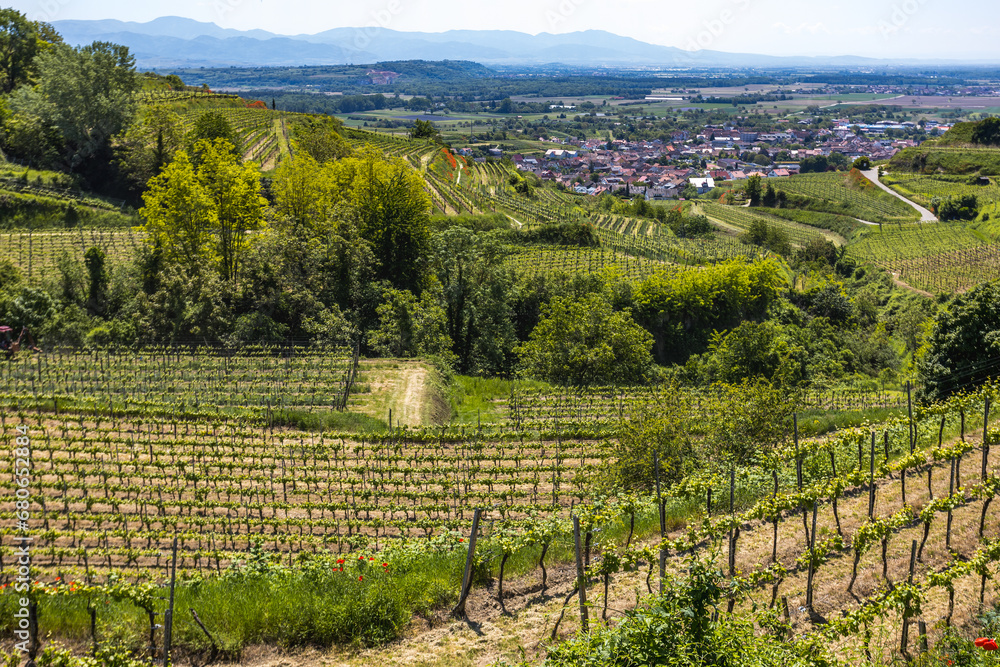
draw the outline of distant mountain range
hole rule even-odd
[[[279,35],[262,30],[240,31],[179,17],[164,17],[145,23],[110,20],[65,20],[52,23],[68,43],[78,45],[100,40],[127,45],[135,55],[140,68],[239,67],[266,66],[333,65],[405,60],[469,60],[491,65],[535,65],[558,64],[595,67],[645,66],[666,68],[675,67],[841,67],[894,64],[889,61],[850,56],[835,58],[781,57],[708,51],[691,52],[678,48],[654,45],[598,30],[561,34],[532,35],[511,31],[479,30],[456,30],[439,33],[402,32],[378,28],[339,28],[312,35]]]

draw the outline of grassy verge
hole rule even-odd
[[[457,423],[496,422],[506,421],[507,415],[504,407],[496,402],[509,398],[513,391],[523,389],[547,389],[551,386],[544,382],[531,380],[508,380],[497,378],[485,378],[456,375],[452,378],[449,388],[449,400],[452,410],[452,420]]]
[[[244,648],[258,643],[282,646],[375,646],[399,638],[414,615],[425,614],[454,600],[465,561],[464,547],[454,535],[442,534],[419,549],[395,548],[374,555],[364,551],[342,555],[300,555],[300,562],[292,568],[275,565],[274,556],[253,548],[246,563],[219,576],[204,579],[184,573],[176,588],[174,646],[180,655],[204,651],[211,645],[189,610],[195,610],[225,656],[237,659]],[[103,647],[116,647],[140,656],[149,654],[150,610],[162,622],[166,588],[149,584],[130,584],[123,578],[101,587],[72,584],[77,590],[69,594],[70,583],[36,591],[40,636],[82,646],[91,644],[90,607],[96,610],[96,640]],[[19,594],[8,588],[0,598],[0,637],[12,639]],[[162,642],[160,629],[153,637]]]

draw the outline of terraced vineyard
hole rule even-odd
[[[597,273],[612,267],[629,280],[639,280],[667,267],[665,263],[625,253],[619,253],[615,250],[606,246],[594,248],[538,246],[525,248],[508,258],[507,264],[516,271],[524,275],[532,276],[557,273],[571,274],[582,274]]]
[[[506,398],[495,401],[504,420],[521,428],[538,429],[554,429],[560,424],[586,424],[593,429],[605,429],[611,434],[623,420],[633,417],[635,408],[643,406],[650,395],[649,389],[632,387],[606,387],[568,388],[550,389],[516,389]],[[811,389],[802,393],[801,400],[803,408],[834,411],[897,408],[906,408],[906,393],[899,390],[867,391],[852,389]],[[705,406],[712,404],[706,400]]]
[[[803,195],[830,203],[836,212],[871,222],[883,223],[915,221],[920,217],[913,208],[868,181],[855,170],[848,174],[840,173],[805,174],[787,178],[767,179],[778,189],[793,194]]]
[[[0,258],[8,258],[28,279],[36,278],[52,273],[56,268],[59,257],[65,252],[72,259],[82,262],[86,251],[91,247],[101,247],[112,260],[124,261],[134,256],[143,241],[144,235],[130,228],[120,229],[89,229],[79,228],[72,231],[0,231]]]
[[[244,160],[257,162],[266,171],[274,168],[282,157],[290,154],[287,130],[285,127],[284,114],[266,109],[244,108],[221,108],[212,110],[223,115],[237,135]],[[205,110],[192,110],[183,117],[184,128],[188,131],[193,128],[195,121]]]
[[[930,206],[933,198],[960,195],[974,195],[980,200],[981,204],[1000,202],[1000,187],[993,178],[988,185],[969,185],[969,176],[926,175],[901,173],[889,173],[882,178],[883,182],[907,197],[926,207]]]
[[[345,552],[368,543],[374,550],[399,537],[425,537],[469,526],[472,507],[487,507],[489,520],[514,520],[525,517],[529,508],[544,515],[565,516],[570,507],[589,495],[582,476],[603,460],[602,450],[591,442],[553,434],[533,435],[493,429],[472,430],[394,431],[367,438],[335,433],[265,432],[225,418],[195,423],[168,418],[127,419],[61,414],[34,428],[34,493],[37,504],[48,509],[43,532],[34,548],[36,576],[49,579],[69,570],[88,570],[91,577],[131,570],[140,577],[162,577],[173,536],[180,540],[179,568],[217,571],[244,557],[256,539],[289,560],[303,552]],[[13,496],[11,459],[0,464],[4,498]],[[10,533],[12,507],[6,500],[0,505],[5,535]],[[1,566],[6,576],[11,569],[13,547],[4,543]]]
[[[587,537],[611,535],[624,524],[630,539],[623,544],[603,538],[587,572],[613,590],[620,580],[650,587],[659,560],[674,568],[693,552],[703,553],[725,571],[727,542],[729,611],[781,595],[830,619],[822,624],[798,623],[794,628],[828,642],[861,641],[864,628],[893,632],[918,616],[930,625],[953,617],[956,606],[974,607],[976,595],[987,605],[997,599],[993,581],[1000,545],[989,506],[1000,488],[995,471],[1000,458],[984,444],[998,442],[994,427],[974,417],[1000,395],[991,388],[903,418],[842,431],[829,438],[785,442],[773,454],[774,484],[766,473],[721,477],[711,470],[696,472],[663,493],[663,511],[686,508],[693,519],[653,542],[631,542],[630,519],[655,516],[656,496],[592,499],[588,474],[608,464],[611,454],[589,423],[595,410],[625,415],[625,403],[643,399],[601,389],[564,407],[572,417],[555,429],[542,425],[388,431],[365,438],[339,433],[274,432],[224,418],[190,420],[173,417],[36,413],[37,399],[23,396],[21,410],[0,412],[4,445],[15,451],[15,423],[31,435],[33,470],[30,493],[36,506],[32,568],[42,582],[35,593],[58,600],[95,593],[91,586],[80,592],[59,582],[76,579],[100,583],[113,571],[159,583],[167,578],[169,545],[176,537],[180,569],[219,572],[260,545],[290,562],[322,554],[375,554],[407,536],[415,541],[457,543],[469,526],[473,507],[485,513],[480,525],[490,557],[569,540],[567,517],[572,511]],[[14,471],[11,459],[0,464],[5,535],[14,527]],[[709,491],[722,498],[729,478],[739,503],[700,513]],[[3,544],[1,570],[9,582],[15,575],[14,547]],[[961,421],[963,431],[947,443],[940,437],[946,424],[954,430]],[[608,563],[626,563],[624,569],[608,571]],[[913,580],[903,584],[908,560]]]
[[[962,223],[939,223],[922,225],[884,226],[880,229],[872,229],[848,249],[850,256],[889,270],[901,280],[916,288],[933,292],[962,292],[980,283],[1000,277],[1000,243],[985,241],[971,229]]]
[[[277,412],[293,410],[337,409],[345,404],[347,387],[356,374],[351,353],[290,347],[248,347],[237,350],[185,348],[181,347],[126,351],[70,350],[23,358],[0,366],[0,402],[9,410],[16,409],[27,396],[37,404],[50,405],[52,409],[75,410],[97,415],[135,414],[177,418],[234,414],[256,423],[269,423]]]
[[[728,206],[711,203],[699,203],[698,207],[709,219],[714,220],[729,228],[733,228],[742,232],[748,231],[752,223],[756,220],[760,220],[771,226],[782,230],[787,233],[792,244],[802,247],[814,240],[825,240],[830,238],[817,229],[781,218],[742,207]]]

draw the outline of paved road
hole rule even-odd
[[[862,172],[864,176],[870,180],[883,190],[903,201],[916,210],[921,214],[920,222],[938,222],[938,220],[931,211],[919,205],[904,197],[879,181],[877,168],[871,170]]]

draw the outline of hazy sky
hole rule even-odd
[[[506,29],[532,33],[602,29],[652,43],[686,48],[783,55],[861,55],[883,57],[955,58],[1000,60],[1000,4],[995,0],[834,0],[822,3],[802,0],[702,0],[685,2],[658,0],[360,0],[329,2],[315,0],[54,0],[13,1],[12,5],[32,17],[47,20],[112,18],[129,21],[147,21],[160,16],[177,15],[243,30],[259,28],[282,34],[314,33],[336,27],[382,26],[397,30],[438,32],[450,29]]]

